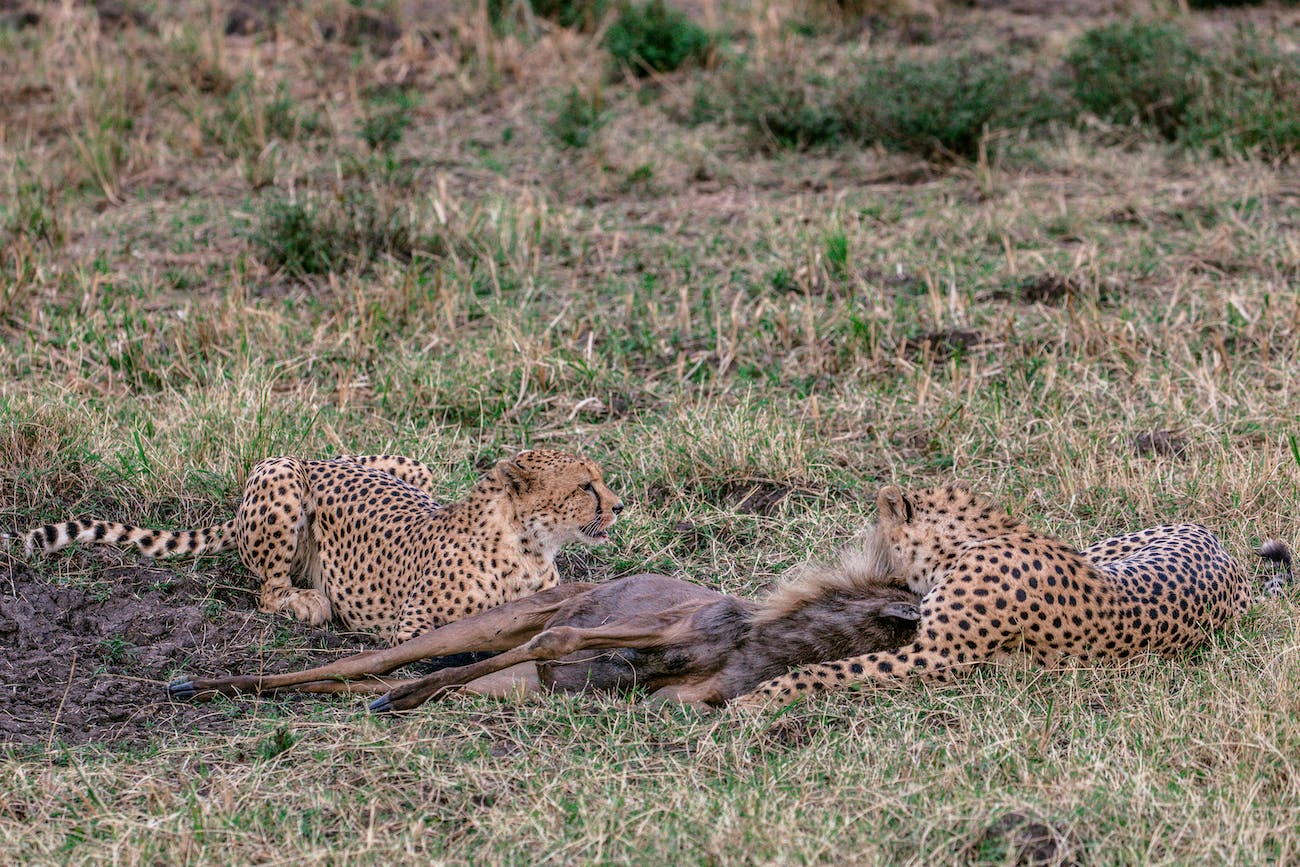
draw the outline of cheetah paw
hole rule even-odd
[[[321,591],[314,589],[304,589],[295,591],[285,596],[279,604],[279,610],[290,615],[296,619],[314,626],[324,625],[330,619],[331,609],[329,600]]]
[[[760,713],[780,707],[784,704],[778,696],[759,690],[755,690],[730,701],[729,706],[750,713]]]

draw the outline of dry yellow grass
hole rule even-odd
[[[1262,538],[1299,539],[1300,176],[1294,164],[1188,154],[1120,129],[1060,128],[972,164],[938,169],[914,157],[853,148],[762,155],[727,124],[683,122],[710,70],[639,80],[601,73],[599,39],[539,24],[536,33],[495,35],[475,9],[424,4],[364,15],[345,3],[297,2],[255,36],[226,35],[222,6],[144,6],[148,26],[109,21],[89,6],[48,4],[35,27],[0,27],[0,492],[6,522],[23,526],[93,509],[106,517],[197,524],[229,512],[248,467],[267,454],[398,451],[432,463],[453,496],[475,475],[475,464],[529,444],[579,449],[601,461],[631,506],[612,543],[569,564],[598,578],[654,569],[753,594],[807,558],[827,555],[866,525],[877,485],[963,479],[1073,544],[1172,519],[1205,522],[1245,559]],[[609,862],[1092,863],[1291,862],[1300,800],[1300,625],[1293,599],[1265,602],[1243,625],[1196,654],[1109,670],[988,669],[958,683],[801,706],[780,717],[706,716],[609,699],[559,697],[518,707],[458,698],[406,718],[374,720],[347,700],[223,703],[229,734],[193,737],[162,725],[150,749],[61,745],[53,719],[48,747],[12,748],[0,759],[0,862]],[[771,56],[808,51],[832,71],[923,27],[944,47],[1014,33],[1031,55],[1054,59],[1086,20],[949,9],[878,35],[801,37],[764,4],[708,4],[705,11]],[[257,241],[272,201],[310,204],[331,215],[361,201],[394,243],[322,274],[294,275]],[[608,117],[586,149],[561,149],[547,128],[573,86],[600,95]],[[401,140],[388,155],[361,140],[358,127],[401,88],[419,96]],[[55,582],[105,582],[102,561],[82,553],[31,566]],[[1294,40],[1295,10],[1268,7],[1274,28]]]

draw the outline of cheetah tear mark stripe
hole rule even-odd
[[[143,555],[153,558],[197,556],[231,550],[236,547],[235,527],[236,523],[234,519],[202,529],[172,531],[142,528],[120,523],[81,519],[35,528],[24,535],[24,552],[29,558],[35,551],[54,552],[75,543],[112,545],[121,548],[136,547]]]

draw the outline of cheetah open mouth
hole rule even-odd
[[[580,528],[580,533],[588,539],[597,542],[603,542],[609,539],[608,527],[602,527],[603,519],[598,515],[593,521],[585,525]]]

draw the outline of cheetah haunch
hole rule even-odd
[[[270,613],[282,612],[317,626],[335,615],[347,628],[374,630],[392,644],[474,613],[557,585],[555,555],[567,543],[600,544],[623,506],[604,482],[600,468],[588,459],[560,452],[533,449],[499,462],[460,503],[440,505],[431,497],[432,471],[421,462],[398,456],[354,456],[322,461],[280,456],[260,462],[249,476],[234,519],[200,530],[167,531],[87,519],[43,526],[24,535],[26,551],[54,551],[76,542],[132,546],[151,557],[196,556],[238,548],[242,563],[261,580],[260,610]],[[309,587],[294,587],[295,577]]]
[[[1003,652],[1024,651],[1044,665],[1066,655],[1083,660],[1122,660],[1143,652],[1172,653],[1201,643],[1210,632],[1235,620],[1252,601],[1245,569],[1207,528],[1192,524],[1159,527],[1102,541],[1080,552],[1060,540],[1040,534],[962,484],[906,492],[897,486],[886,486],[878,494],[879,520],[867,549],[879,574],[889,574],[923,596],[917,640],[906,647],[809,666],[774,679],[739,701],[746,705],[786,704],[812,692],[897,681],[909,676],[945,678],[957,669],[986,661]],[[1284,544],[1260,552],[1274,562],[1283,562]]]

